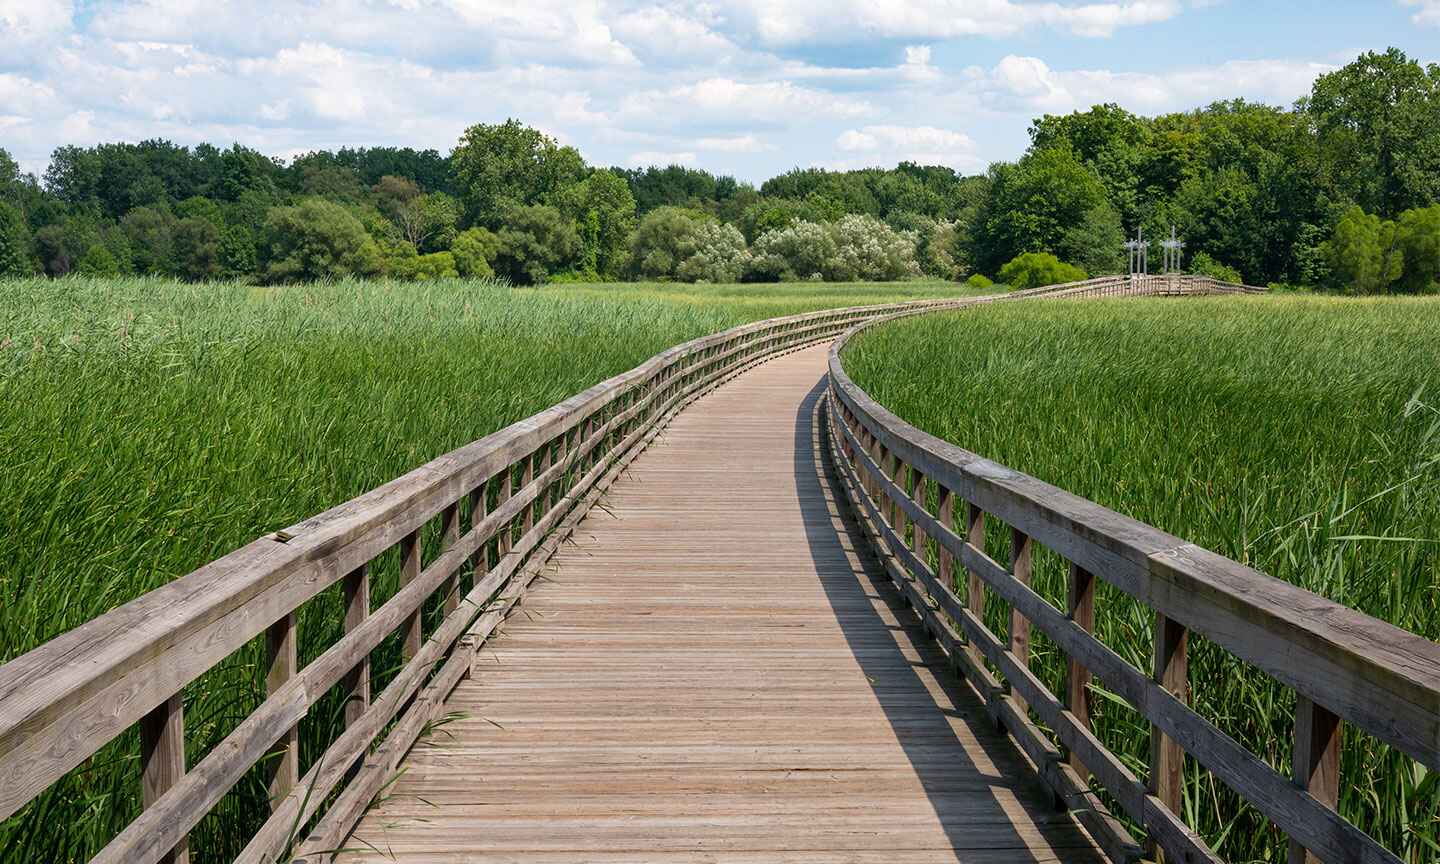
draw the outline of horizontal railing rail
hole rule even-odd
[[[995,718],[1026,751],[1057,798],[1068,804],[1113,860],[1134,860],[1157,848],[1171,861],[1220,861],[1181,816],[1182,775],[1187,755],[1253,806],[1289,838],[1290,862],[1400,862],[1399,858],[1337,813],[1342,720],[1394,747],[1433,771],[1440,770],[1440,645],[1279,580],[922,432],[882,407],[846,375],[840,353],[855,334],[886,319],[860,322],[831,345],[824,416],[841,485],[889,571]],[[1296,692],[1292,773],[1284,776],[1190,707],[1186,648],[1193,631]],[[1104,580],[1154,612],[1153,668],[1139,670],[1094,636],[1096,579]],[[1143,781],[1092,732],[1089,687],[1092,676],[1145,717],[1152,726],[1149,776]],[[1035,547],[1044,545],[1070,564],[1066,608],[1054,606],[1030,587]],[[1064,696],[1054,694],[1029,667],[1032,627],[1042,633],[1068,657]],[[1149,284],[1146,293],[1250,293],[1259,289],[1184,278],[1181,291]],[[997,562],[986,549],[986,519],[999,520],[1011,530],[1009,562]],[[1137,843],[1093,792],[1091,777],[1148,836],[1148,850]],[[1008,634],[1003,640],[984,624],[987,595],[1009,605]],[[1114,285],[1082,286],[1058,293],[1067,296],[1108,296]]]

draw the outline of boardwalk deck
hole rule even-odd
[[[348,862],[895,862],[1099,861],[1093,844],[1068,815],[1054,809],[1014,745],[995,729],[974,693],[954,678],[836,505],[821,463],[812,412],[826,364],[823,345],[773,360],[706,397],[681,414],[589,516],[497,640],[484,650],[446,708],[458,716],[412,750],[400,777],[359,825],[340,860]]]

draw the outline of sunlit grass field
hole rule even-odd
[[[851,377],[880,402],[923,430],[1269,573],[1433,639],[1440,639],[1440,302],[1422,299],[1348,299],[1278,296],[1001,304],[892,322],[858,336],[842,359]],[[1440,861],[1440,777],[1349,729],[1343,751],[1341,812],[1410,862]],[[1288,776],[1294,695],[1200,639],[1191,640],[1191,677],[1196,708]],[[1187,769],[1186,815],[1227,861],[1285,860],[1284,839],[1191,761]],[[1103,583],[1096,605],[1099,637],[1141,669],[1148,669],[1153,615]],[[1149,749],[1147,724],[1101,692],[1096,700],[1101,737],[1145,777]],[[1036,555],[1036,589],[1063,610],[1066,573],[1057,555]],[[1036,663],[1055,692],[1061,692],[1064,657],[1037,632]],[[1005,633],[1002,604],[991,600],[987,617],[995,633]],[[996,530],[991,551],[1002,561],[1008,539]]]
[[[287,287],[80,280],[0,282],[0,604],[0,663],[268,532],[289,525],[367,491],[435,457],[546,408],[679,342],[748,321],[817,309],[961,294],[964,287],[946,283],[720,286],[634,284],[513,289],[484,282],[401,284],[358,282]],[[0,825],[5,861],[83,861],[139,812],[138,744],[133,732],[74,772],[52,792]],[[185,709],[191,765],[264,698],[259,646],[249,648],[187,689]],[[228,861],[259,825],[267,806],[260,772],[253,772],[192,835],[193,858]],[[301,615],[300,654],[304,663],[339,636],[341,605],[329,591]],[[337,699],[329,699],[302,726],[302,771],[338,729]],[[395,567],[375,567],[374,604],[396,591]],[[377,680],[386,681],[398,652],[389,642],[376,655]]]

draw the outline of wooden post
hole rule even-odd
[[[1155,625],[1154,680],[1183,703],[1188,701],[1188,631],[1184,626],[1157,612]],[[1171,739],[1152,723],[1151,728],[1151,756],[1149,790],[1171,813],[1180,814],[1185,753],[1179,744]],[[1151,840],[1148,849],[1159,858],[1162,854]]]
[[[442,529],[440,550],[442,554],[458,541],[460,534],[460,510],[458,501],[447,506],[442,512]],[[458,608],[459,599],[458,586],[459,567],[441,584],[443,617],[447,617]]]
[[[140,722],[142,773],[142,800],[144,808],[149,808],[185,774],[184,725],[183,716],[183,694],[176,693],[148,713]],[[188,839],[183,840],[161,860],[162,864],[188,864]]]
[[[536,477],[541,476],[551,467],[554,442],[548,442],[540,448],[539,461],[535,471]],[[536,499],[540,504],[541,514],[548,512],[551,506],[551,487],[545,486],[537,495]]]
[[[899,495],[905,492],[907,484],[905,476],[908,472],[908,467],[898,456],[892,454],[890,470],[891,480],[897,488],[898,495],[890,501],[891,521],[893,527],[900,542],[904,544],[907,524],[908,520],[899,500]]]
[[[370,599],[368,565],[363,564],[344,577],[343,588],[345,603],[344,632],[349,633],[361,625],[369,614]],[[358,722],[370,704],[370,660],[367,652],[345,677],[342,686],[347,694],[344,714],[346,727]]]
[[[421,571],[421,529],[416,529],[402,539],[400,546],[401,564],[400,585],[401,589],[417,579]],[[404,634],[402,644],[402,660],[407,661],[419,652],[423,640],[421,614],[423,604],[403,620],[401,628]]]
[[[273,694],[298,672],[296,613],[291,612],[270,625],[266,632],[267,651],[269,662],[266,684],[268,694]],[[269,795],[272,808],[277,807],[299,780],[298,727],[291,727],[276,743],[271,751],[269,771]]]
[[[1027,586],[1031,585],[1033,569],[1033,545],[1030,537],[1018,529],[1012,528],[1010,561],[1012,574],[1018,581]],[[1031,622],[1012,605],[1009,632],[1009,647],[1022,666],[1029,667],[1031,637]],[[1022,714],[1028,711],[1028,705],[1019,695],[1012,695]]]
[[[1069,584],[1067,608],[1068,617],[1087,633],[1094,633],[1094,608],[1095,578],[1092,574],[1072,562],[1069,571]],[[1069,657],[1067,665],[1067,707],[1085,729],[1091,728],[1090,694],[1087,688],[1091,678],[1089,670],[1073,657]],[[1088,770],[1073,752],[1068,757],[1069,764],[1083,778],[1088,777]]]
[[[927,558],[928,554],[926,536],[919,522],[912,521],[912,551],[922,564],[928,564]],[[911,467],[911,473],[913,480],[912,500],[924,511],[927,503],[926,487],[927,483],[925,476],[918,469]]]
[[[1336,715],[1297,692],[1293,758],[1293,776],[1297,784],[1319,802],[1332,809],[1338,805],[1340,744],[1342,736],[1340,720]],[[1320,860],[1293,839],[1289,842],[1289,864],[1319,864]]]
[[[469,496],[470,504],[469,524],[466,531],[473,531],[478,524],[484,519],[487,511],[487,482],[472,490]],[[470,558],[472,574],[469,586],[470,588],[482,578],[482,574],[488,572],[488,538],[477,546]]]

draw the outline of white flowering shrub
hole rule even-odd
[[[681,280],[693,282],[726,283],[739,281],[749,264],[750,256],[744,237],[734,225],[708,222],[701,225],[682,242],[681,249],[682,259],[676,269],[676,276]]]
[[[802,220],[796,220],[783,229],[773,229],[761,235],[752,246],[748,273],[757,281],[791,281],[816,278],[832,278],[830,268],[836,257],[836,243],[826,226]]]
[[[889,281],[921,276],[921,270],[916,258],[916,238],[911,232],[898,232],[876,218],[868,215],[850,214],[829,226],[835,250],[834,255],[824,272],[827,278],[836,281]]]

